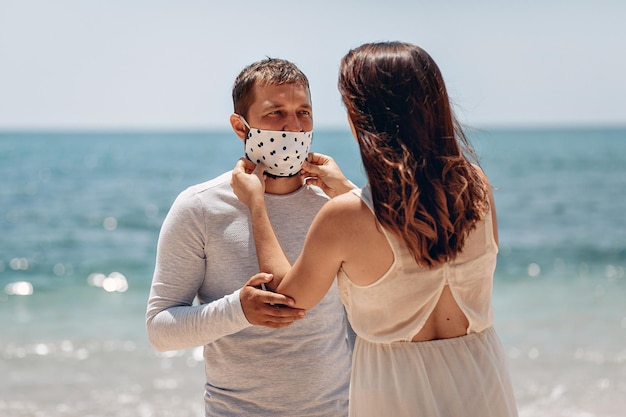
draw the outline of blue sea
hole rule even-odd
[[[188,186],[206,180],[232,168],[242,151],[241,142],[229,131],[202,132],[0,132],[0,415],[4,417],[111,416],[200,416],[203,412],[203,366],[200,349],[156,354],[146,339],[144,317],[160,225],[176,195]],[[623,417],[626,404],[626,129],[498,129],[467,131],[494,186],[500,237],[500,248],[493,299],[497,329],[505,347],[521,417]],[[365,184],[356,144],[348,131],[315,131],[313,150],[332,155],[355,184]]]

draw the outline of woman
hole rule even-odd
[[[452,112],[442,76],[435,62],[423,49],[404,42],[369,43],[350,51],[341,61],[339,87],[352,131],[358,142],[368,182],[364,188],[336,196],[323,207],[310,228],[302,253],[292,266],[283,253],[266,214],[263,196],[262,165],[255,168],[248,161],[240,161],[235,169],[232,184],[238,197],[250,208],[260,270],[273,274],[278,292],[292,297],[297,308],[312,309],[333,283],[335,277],[352,326],[357,335],[353,356],[350,401],[351,416],[517,416],[517,412],[502,346],[494,329],[491,299],[498,241],[494,203],[489,183],[481,169],[469,161],[474,155]],[[316,180],[334,195],[347,191],[345,178],[331,174]],[[337,172],[330,160],[329,167],[310,168],[312,173],[327,169]]]

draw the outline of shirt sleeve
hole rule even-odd
[[[240,301],[239,290],[207,304],[193,305],[194,300],[205,278],[205,249],[206,225],[203,208],[197,196],[188,189],[178,197],[164,220],[158,240],[156,262],[146,313],[146,322],[148,337],[154,348],[160,351],[186,349],[204,345],[252,326],[247,320],[243,312]]]

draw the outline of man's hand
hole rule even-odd
[[[243,311],[247,319],[251,324],[273,328],[282,328],[291,324],[295,321],[305,317],[305,310],[292,308],[294,301],[290,298],[284,295],[263,290],[258,288],[261,285],[272,281],[273,276],[271,274],[259,273],[250,278],[246,284],[241,290],[240,295],[240,299]]]
[[[350,190],[356,188],[344,175],[332,157],[318,153],[309,153],[308,160],[304,162],[301,172],[301,176],[305,178],[307,184],[318,186],[331,198],[349,191]]]
[[[257,165],[244,158],[240,158],[237,162],[233,170],[230,184],[234,192],[241,202],[251,207],[254,202],[259,200],[263,201],[265,189],[265,176],[264,171],[265,167],[262,163]]]

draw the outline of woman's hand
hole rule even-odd
[[[251,324],[275,328],[283,328],[306,316],[306,311],[302,309],[293,308],[294,301],[290,298],[281,294],[263,290],[258,288],[261,284],[266,283],[273,277],[269,274],[259,273],[250,278],[240,291],[240,300],[242,309],[246,318]]]
[[[303,176],[307,184],[318,186],[331,198],[349,191],[357,187],[346,178],[332,157],[318,153],[309,153],[307,161],[304,162],[301,172],[301,176]]]
[[[241,202],[251,208],[255,203],[264,201],[265,183],[265,176],[264,171],[265,167],[262,163],[257,165],[244,158],[240,158],[237,162],[233,170],[230,184],[234,192]]]

